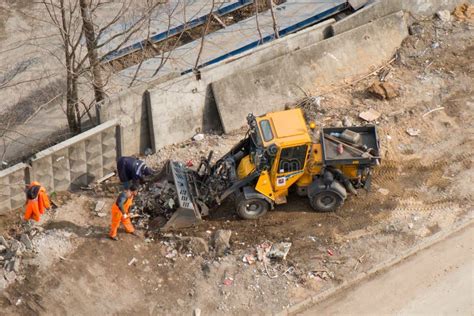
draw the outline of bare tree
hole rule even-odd
[[[271,14],[273,23],[273,27],[274,33],[275,38],[279,38],[279,33],[277,21],[276,16],[274,10],[274,4],[273,0],[268,0],[268,5],[270,9]]]
[[[254,2],[255,16],[256,22],[256,26],[259,36],[259,44],[262,44],[263,42],[263,36],[260,28],[258,16],[259,16],[258,1],[259,0],[255,0]]]
[[[195,65],[193,70],[196,72],[198,71],[198,68],[201,55],[204,48],[205,38],[205,36],[207,33],[212,20],[212,14],[214,10],[215,4],[215,0],[212,0],[212,3],[210,11],[208,15],[205,27],[204,26],[203,31],[201,37],[201,42],[197,57],[196,56],[196,60]]]
[[[82,20],[82,26],[83,32],[86,42],[88,53],[88,57],[91,71],[92,75],[92,83],[94,90],[95,100],[97,103],[101,102],[105,99],[104,84],[97,51],[97,40],[96,35],[94,31],[94,25],[92,20],[91,11],[91,0],[80,0],[80,5]]]
[[[105,87],[108,81],[107,75],[103,71],[98,51],[107,46],[111,46],[109,53],[117,51],[130,39],[132,35],[139,31],[151,13],[161,2],[152,0],[144,12],[124,29],[120,31],[107,32],[122,20],[133,4],[133,0],[124,0],[120,7],[112,17],[99,25],[94,22],[96,10],[111,3],[100,0],[40,0],[46,10],[49,18],[43,21],[54,26],[61,40],[61,49],[63,53],[63,58],[57,58],[64,65],[66,76],[66,107],[65,111],[69,128],[72,133],[81,133],[81,122],[84,116],[91,118],[90,109],[96,103],[101,102],[106,98]],[[94,101],[88,104],[83,100],[87,97],[79,98],[79,88],[80,84],[91,84],[94,92]],[[85,77],[86,73],[90,74],[90,82]],[[85,38],[86,49],[82,45]],[[113,34],[106,37],[107,33]]]

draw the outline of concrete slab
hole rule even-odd
[[[26,182],[25,181],[25,171],[28,166],[23,163],[21,163],[0,171],[0,214],[6,214],[9,210],[18,208],[25,204],[25,197],[24,190]]]
[[[252,112],[257,115],[283,108],[286,103],[302,96],[302,89],[311,93],[317,94],[345,80],[365,74],[369,69],[374,69],[390,59],[408,33],[407,27],[403,12],[399,12],[330,38],[308,47],[296,51],[291,54],[280,57],[249,70],[238,73],[212,83],[212,88],[225,133],[239,128],[245,124],[245,119],[248,113]]]
[[[104,123],[90,130],[49,148],[36,154],[31,160],[31,181],[38,181],[50,191],[62,191],[72,189],[76,189],[86,185],[108,173],[114,171],[116,160],[116,131],[118,123],[116,119]]]

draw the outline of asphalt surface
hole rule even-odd
[[[300,314],[301,315],[474,315],[474,223],[432,246],[423,250],[385,272],[379,274],[361,284],[343,291]]]

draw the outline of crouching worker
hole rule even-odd
[[[39,222],[42,214],[44,214],[45,210],[51,207],[50,201],[45,188],[41,186],[39,182],[34,181],[29,185],[27,185],[25,190],[26,196],[26,208],[24,216],[24,220],[28,221],[31,219],[37,222]]]
[[[135,184],[131,184],[127,189],[120,193],[116,201],[113,205],[111,211],[111,226],[110,230],[109,237],[114,240],[118,240],[117,235],[117,231],[121,223],[122,223],[127,233],[134,233],[135,230],[132,224],[130,219],[129,210],[133,202],[133,198],[138,194],[138,188]]]
[[[143,182],[145,177],[153,174],[154,172],[152,169],[146,166],[145,162],[142,161],[133,157],[124,157],[119,158],[117,162],[117,169],[118,175],[120,180],[126,190],[132,183],[136,184],[139,182]]]

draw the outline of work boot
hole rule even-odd
[[[115,237],[108,236],[111,240],[118,241],[119,240],[118,237],[114,236]]]

